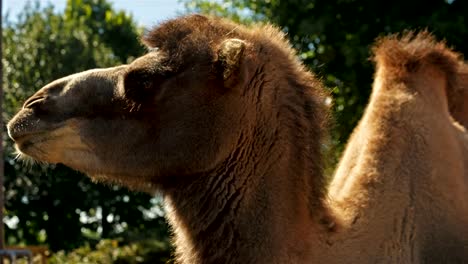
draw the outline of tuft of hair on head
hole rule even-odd
[[[141,39],[142,43],[150,49],[157,49],[165,54],[173,70],[177,71],[178,68],[183,67],[197,61],[209,60],[213,57],[210,41],[216,34],[219,29],[212,25],[212,21],[207,17],[200,15],[194,14],[178,17],[180,18],[165,21],[145,33]]]
[[[142,36],[141,40],[147,47],[152,48],[159,48],[159,45],[161,45],[161,41],[168,42],[172,45],[176,45],[180,40],[187,36],[195,30],[204,26],[210,24],[209,19],[205,16],[197,14],[192,14],[190,15],[181,16],[176,19],[171,19],[163,21],[157,26],[153,28],[148,31]]]

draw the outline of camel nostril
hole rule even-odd
[[[23,108],[23,109],[30,108],[30,109],[36,106],[44,103],[46,99],[45,97],[34,97],[29,99],[24,103]]]

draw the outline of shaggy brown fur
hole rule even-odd
[[[349,263],[377,262],[394,263],[468,263],[468,139],[465,129],[451,119],[449,105],[455,109],[460,102],[457,97],[464,92],[462,82],[463,65],[458,54],[451,51],[442,42],[437,42],[426,31],[417,35],[410,33],[400,37],[394,36],[381,39],[374,48],[377,71],[372,96],[364,115],[350,140],[331,184],[330,191],[333,207],[341,217],[344,227],[351,231],[347,235],[356,239],[342,253],[349,256],[358,248],[362,248],[364,254]]]
[[[9,133],[22,153],[39,160],[55,163],[60,162],[86,173],[96,180],[118,183],[134,189],[163,192],[168,217],[173,229],[178,261],[184,263],[411,263],[435,260],[450,261],[465,260],[467,229],[466,177],[464,171],[465,134],[462,128],[451,123],[446,104],[445,87],[455,87],[456,66],[447,62],[442,68],[421,56],[409,63],[389,61],[393,56],[386,56],[385,46],[404,49],[413,46],[413,40],[402,41],[392,39],[385,41],[376,49],[378,70],[373,97],[365,116],[352,138],[328,195],[321,170],[321,140],[326,117],[322,85],[301,64],[279,30],[267,25],[248,28],[221,19],[192,15],[165,22],[143,38],[151,51],[129,65],[80,73],[53,82],[34,94],[8,125]],[[436,60],[457,62],[450,52]],[[427,37],[417,36],[419,43],[427,41]],[[419,55],[419,45],[410,49]]]

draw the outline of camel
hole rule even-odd
[[[144,36],[143,41],[149,48],[149,53],[128,64],[111,68],[90,70],[65,77],[46,85],[26,101],[23,107],[8,124],[8,132],[22,156],[50,163],[61,163],[85,173],[94,180],[122,185],[131,189],[163,194],[168,219],[173,231],[177,263],[364,263],[391,262],[408,263],[425,259],[411,252],[418,250],[422,254],[439,252],[440,257],[463,259],[463,252],[466,217],[457,213],[465,209],[464,197],[450,196],[454,191],[437,193],[444,202],[451,198],[446,218],[436,212],[427,215],[445,221],[441,227],[435,225],[424,227],[432,230],[437,240],[423,239],[411,232],[415,209],[419,202],[436,206],[435,198],[427,197],[426,201],[417,200],[413,207],[406,207],[408,213],[391,218],[394,209],[398,209],[399,195],[421,196],[414,190],[420,186],[410,185],[410,192],[395,190],[393,196],[380,197],[375,195],[379,182],[370,181],[361,186],[341,186],[334,180],[329,191],[322,170],[321,148],[326,131],[328,114],[325,91],[320,81],[300,62],[281,31],[270,25],[243,26],[223,19],[198,15],[188,15],[164,22]],[[398,169],[405,172],[419,166],[411,162],[411,167],[394,166],[391,174],[378,172],[396,181],[409,174],[399,174]],[[341,174],[347,164],[355,164],[356,160],[347,162],[348,149],[335,177],[346,183],[348,179]],[[431,244],[406,244],[393,240],[385,244],[389,238],[397,239],[399,235]],[[445,75],[439,73],[431,85],[443,91]],[[392,225],[398,220],[409,233],[385,227],[387,217]],[[457,186],[457,193],[466,193],[463,177]],[[446,161],[458,164],[458,159],[449,159],[447,150]],[[456,171],[444,171],[455,180]],[[347,149],[355,145],[356,132]],[[378,202],[387,206],[375,209]],[[421,153],[405,152],[414,157]],[[398,153],[390,153],[395,160]],[[425,224],[436,223],[428,219]],[[454,125],[447,121],[449,129]]]
[[[451,50],[442,42],[438,42],[427,31],[418,34],[408,33],[401,37],[393,36],[380,40],[374,48],[374,60],[377,68],[371,98],[364,114],[349,141],[329,188],[332,206],[339,214],[343,225],[354,230],[355,236],[364,242],[361,252],[365,257],[351,263],[365,263],[369,256],[379,260],[378,254],[386,255],[381,262],[390,263],[468,263],[468,135],[465,128],[468,112],[463,113],[468,72],[459,55]],[[348,252],[343,251],[343,255],[351,255],[354,249],[351,244]],[[364,241],[374,241],[370,245]]]

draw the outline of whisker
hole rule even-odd
[[[15,154],[15,156],[14,160],[17,161],[21,161],[26,167],[31,168],[36,164],[39,164],[39,162],[30,156],[21,152],[22,151],[16,150],[14,154]]]

